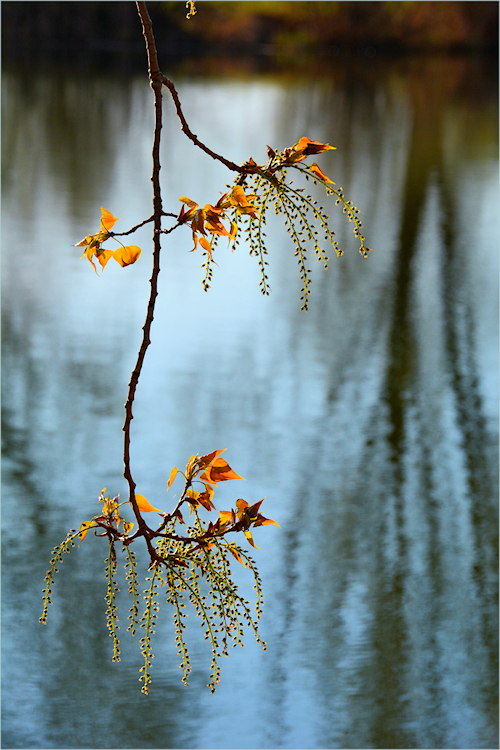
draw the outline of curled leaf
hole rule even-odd
[[[191,208],[197,207],[199,205],[198,204],[186,196],[183,196],[179,198],[179,200],[187,205]]]
[[[324,144],[306,137],[302,137],[297,144],[292,147],[294,151],[298,153],[302,153],[306,156],[321,153],[328,150],[336,150],[336,147],[334,147],[329,144]]]
[[[106,251],[112,253],[114,259],[123,267],[130,265],[136,262],[141,254],[141,247],[130,245],[132,246],[121,247],[114,251]]]
[[[308,168],[314,175],[322,180],[331,184],[335,185],[335,184],[320,168],[316,163],[311,164]]]
[[[212,502],[212,498],[214,493],[213,487],[209,484],[205,484],[205,491],[199,494],[198,498],[199,502],[203,505],[203,507],[209,511],[216,509]]]

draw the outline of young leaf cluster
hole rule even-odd
[[[302,310],[307,311],[312,280],[307,257],[308,250],[312,245],[317,259],[327,268],[330,259],[324,247],[332,246],[338,258],[344,254],[334,237],[335,233],[329,226],[329,217],[319,202],[302,187],[294,186],[294,181],[288,177],[290,170],[296,170],[305,179],[325,188],[327,196],[336,198],[335,205],[342,205],[343,211],[354,224],[354,233],[360,244],[359,252],[366,258],[371,249],[366,246],[358,210],[353,203],[345,198],[342,188],[337,189],[334,182],[314,163],[306,167],[302,162],[311,155],[335,148],[303,136],[297,143],[283,151],[276,151],[268,146],[268,162],[260,167],[251,158],[245,165],[228,192],[224,193],[215,206],[208,204],[202,209],[193,201],[185,197],[179,199],[190,207],[187,213],[182,209],[177,222],[191,225],[196,250],[198,238],[197,232],[201,232],[200,243],[203,249],[205,276],[202,283],[205,291],[209,289],[212,276],[213,253],[220,236],[227,236],[235,248],[239,243],[239,233],[246,235],[250,254],[258,259],[261,273],[260,288],[263,295],[268,295],[271,290],[267,276],[268,257],[266,230],[268,210],[274,209],[275,216],[281,216],[292,241],[302,283],[301,294]],[[230,231],[222,224],[221,219],[228,219],[230,226]]]
[[[245,627],[249,628],[265,650],[265,644],[259,635],[258,626],[264,604],[261,581],[255,563],[249,555],[232,540],[227,539],[227,534],[242,532],[250,544],[256,548],[250,529],[277,523],[259,513],[262,500],[252,505],[240,498],[232,510],[220,510],[216,521],[203,519],[202,513],[215,511],[213,499],[218,482],[241,479],[221,456],[222,449],[209,454],[191,456],[184,472],[173,467],[167,485],[167,493],[178,475],[184,477],[184,488],[171,514],[159,510],[160,521],[156,529],[145,525],[132,534],[133,525],[122,517],[121,506],[133,504],[106,495],[106,488],[99,494],[100,512],[90,520],[82,523],[79,531],[72,530],[61,544],[55,548],[50,569],[47,574],[41,622],[45,623],[55,573],[64,553],[68,553],[78,537],[82,542],[91,529],[95,536],[107,536],[110,550],[105,560],[107,625],[113,644],[112,661],[120,661],[120,647],[118,618],[117,545],[121,544],[125,557],[125,579],[130,602],[127,630],[133,637],[139,628],[142,633],[140,646],[143,662],[141,669],[142,692],[149,694],[153,654],[152,641],[156,628],[161,599],[172,608],[175,641],[183,674],[182,681],[187,685],[191,669],[189,653],[185,637],[189,604],[200,623],[212,652],[209,687],[213,693],[220,681],[220,658],[228,655],[228,646],[242,645]],[[253,573],[256,596],[255,608],[240,594],[232,576],[231,563],[235,559]],[[140,590],[137,561],[131,546],[141,536],[146,536],[152,550],[145,590]],[[143,495],[135,493],[135,500],[142,514],[158,511]],[[180,508],[185,504],[193,520],[187,525]]]

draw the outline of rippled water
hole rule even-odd
[[[223,508],[240,493],[251,503],[266,496],[263,512],[282,525],[256,530],[256,555],[267,597],[262,633],[269,646],[265,655],[250,641],[224,661],[221,686],[213,697],[206,688],[210,658],[197,627],[188,631],[194,673],[188,690],[181,685],[167,605],[158,632],[150,697],[139,693],[139,645],[123,636],[123,662],[113,665],[104,612],[103,546],[90,536],[67,559],[57,578],[47,627],[39,626],[42,582],[52,546],[94,512],[101,487],[127,494],[121,470],[123,403],[145,314],[150,270],[150,228],[141,229],[135,241],[144,248],[140,262],[124,270],[110,263],[101,279],[71,245],[95,227],[101,204],[120,217],[123,230],[150,215],[151,93],[144,75],[125,77],[58,70],[3,70],[3,115],[3,746],[23,748],[327,748],[497,747],[498,152],[497,84],[486,75],[493,62],[423,58],[396,62],[337,63],[320,74],[276,75],[175,76],[188,122],[202,140],[234,161],[264,160],[266,143],[282,149],[304,135],[338,146],[320,157],[322,167],[360,208],[372,257],[362,260],[345,217],[332,207],[332,222],[346,255],[325,272],[315,267],[310,313],[299,313],[300,282],[288,235],[278,223],[269,227],[271,297],[260,297],[258,267],[242,246],[232,254],[220,247],[211,292],[203,294],[199,254],[191,253],[190,231],[179,230],[164,242],[158,310],[134,412],[132,458],[138,490],[167,510],[165,488],[171,466],[183,464],[191,454],[227,447],[228,462],[247,480],[243,488],[221,487],[216,506]],[[230,176],[183,137],[169,103],[165,105],[162,176],[166,210],[177,210],[179,195],[214,203]]]

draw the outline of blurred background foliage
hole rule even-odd
[[[164,55],[259,54],[284,56],[288,65],[291,59],[306,54],[349,52],[366,55],[438,51],[453,52],[495,50],[498,45],[498,2],[347,2],[314,2],[292,1],[226,2],[198,0],[198,16],[187,22],[184,2],[149,2],[159,51]],[[122,52],[130,62],[136,53],[143,54],[143,43],[134,2],[2,2],[3,63],[28,56],[71,53],[72,61],[77,56],[91,62],[100,51]]]

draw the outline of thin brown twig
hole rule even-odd
[[[193,134],[188,125],[183,113],[178,95],[174,85],[167,77],[161,74],[162,83],[168,88],[173,99],[177,114],[181,123],[181,129],[192,142],[202,150],[214,159],[219,161],[225,165],[230,170],[245,174],[249,171],[246,167],[238,165],[213,151],[202,143],[195,134]]]
[[[120,236],[124,236],[133,233],[141,227],[150,222],[154,220],[154,214],[147,219],[141,222],[133,227],[129,230],[125,232],[109,232],[110,237]]]
[[[158,560],[158,555],[151,542],[151,531],[142,516],[135,497],[136,484],[133,479],[130,466],[130,436],[131,422],[133,418],[132,407],[146,351],[150,343],[150,331],[153,320],[155,302],[157,295],[157,282],[160,269],[160,239],[162,211],[162,203],[159,177],[160,167],[159,149],[162,124],[162,85],[151,21],[145,1],[136,3],[141,22],[147,50],[150,85],[154,92],[155,122],[152,154],[153,162],[152,180],[153,186],[153,220],[154,224],[153,241],[154,242],[152,275],[150,281],[150,294],[146,318],[143,328],[143,336],[136,363],[131,375],[125,407],[124,436],[124,474],[129,486],[129,499],[134,511],[138,525],[138,535],[144,535],[152,561]]]

